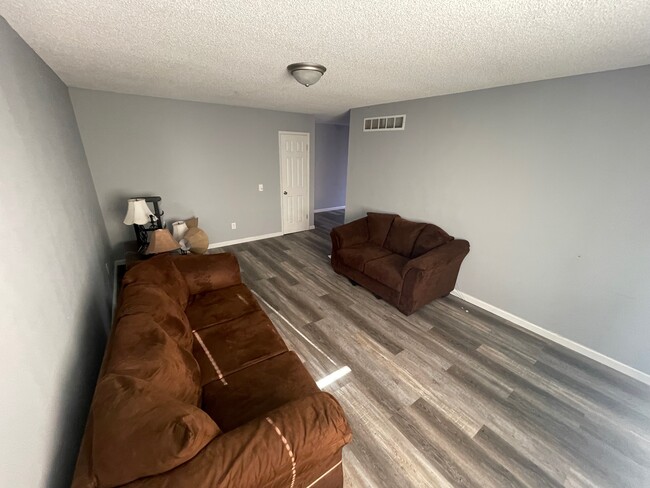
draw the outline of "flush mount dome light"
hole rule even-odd
[[[302,62],[298,63],[290,64],[287,69],[297,81],[307,87],[318,82],[327,69],[323,66],[315,63]]]

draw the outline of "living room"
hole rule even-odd
[[[306,4],[294,2],[224,4],[54,1],[28,3],[0,2],[0,152],[0,205],[8,231],[2,263],[3,383],[4,401],[1,486],[190,486],[415,487],[442,486],[650,486],[650,132],[650,4],[636,0],[615,3],[551,2]],[[151,444],[137,452],[128,436],[145,428],[130,416],[99,422],[114,398],[99,387],[122,340],[114,334],[126,312],[139,269],[173,259],[174,278],[160,284],[193,323],[182,338],[201,376],[197,411],[206,412],[203,450],[169,460]],[[215,351],[199,325],[198,296],[227,282],[246,315],[247,351],[270,348],[246,365],[284,358],[277,376],[271,367],[242,376],[240,359]],[[145,235],[164,235],[174,246],[154,257],[125,249],[140,237],[126,217],[130,199],[157,196],[164,215],[147,205],[153,227]],[[171,224],[197,217],[204,244],[192,243],[186,256]],[[307,411],[330,420],[317,437],[314,418],[305,433],[294,422]],[[225,449],[226,439],[249,434],[248,443]],[[139,337],[143,357],[158,346]],[[204,450],[218,457],[208,468],[200,458]],[[290,157],[302,164],[297,170],[281,166]],[[207,408],[209,395],[229,407]],[[165,430],[149,438],[164,445]],[[294,410],[278,409],[272,401],[289,403]]]

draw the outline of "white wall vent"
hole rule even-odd
[[[383,131],[404,130],[405,126],[406,114],[395,115],[364,118],[363,127],[364,132],[367,131]]]

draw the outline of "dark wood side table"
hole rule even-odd
[[[127,271],[131,268],[138,263],[146,260],[152,257],[154,255],[148,255],[142,254],[138,252],[138,244],[135,240],[124,243],[125,269]]]

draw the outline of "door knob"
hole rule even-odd
[[[287,195],[287,191],[284,191],[283,194],[286,195]]]

